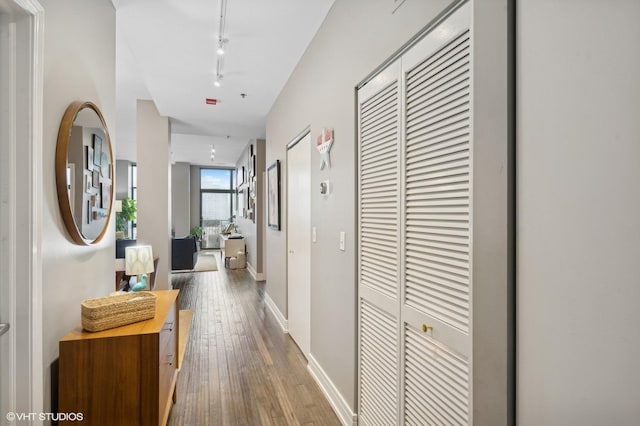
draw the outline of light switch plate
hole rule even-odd
[[[315,243],[316,243],[317,239],[317,233],[315,225],[313,228],[312,226],[312,242]]]
[[[339,246],[340,250],[345,251],[345,233],[346,232],[342,231],[340,233],[340,242]]]

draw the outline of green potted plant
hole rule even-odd
[[[116,230],[124,233],[125,237],[128,237],[128,222],[136,219],[136,215],[137,209],[135,204],[135,200],[127,197],[121,200],[122,204],[122,210],[116,213]]]
[[[201,245],[201,241],[203,234],[203,230],[201,226],[195,226],[190,230],[190,235],[195,237],[197,249],[200,250]]]

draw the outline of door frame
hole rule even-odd
[[[12,125],[7,139],[0,142],[6,143],[11,158],[0,159],[3,167],[8,166],[9,193],[7,222],[11,229],[20,229],[20,239],[17,232],[10,232],[8,236],[7,249],[14,254],[9,261],[8,286],[8,319],[11,327],[4,337],[10,340],[9,366],[12,373],[8,383],[9,393],[2,406],[12,412],[42,412],[44,404],[44,378],[42,328],[42,227],[43,193],[42,173],[44,68],[43,64],[44,42],[44,9],[38,0],[9,0],[9,5],[20,11],[17,19],[11,19],[9,24],[8,77],[9,87],[13,88],[8,94],[9,110],[4,112]],[[14,87],[20,78],[22,87],[26,88],[28,96],[19,98]],[[17,138],[18,132],[27,136]],[[18,139],[28,142],[18,143]]]
[[[286,231],[286,236],[285,247],[287,255],[286,256],[286,284],[287,292],[286,290],[287,316],[288,332],[291,336],[290,306],[289,291],[289,236],[290,230],[288,225],[289,215],[290,214],[289,203],[290,197],[288,191],[289,165],[288,156],[289,158],[289,151],[305,138],[305,137],[311,133],[310,125],[308,125],[289,142],[286,146],[287,156],[285,181],[286,195],[286,216],[287,226],[285,227]],[[309,339],[309,353],[304,353],[303,348],[299,347],[306,359],[311,354],[311,320],[310,318],[308,331]],[[311,274],[309,270],[309,283],[311,278]],[[309,301],[309,307],[311,304],[309,299]]]

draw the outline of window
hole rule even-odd
[[[200,214],[203,231],[202,242],[202,248],[220,248],[220,235],[224,229],[232,220],[234,205],[234,169],[224,169],[202,168],[200,171],[200,205],[201,209]]]

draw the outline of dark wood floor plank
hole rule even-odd
[[[223,268],[219,271],[176,274],[172,275],[172,286],[181,290],[180,309],[191,309],[195,312],[182,368],[178,378],[178,400],[172,410],[168,425],[340,425],[339,421],[308,371],[305,358],[290,337],[284,334],[264,303],[264,283],[255,283],[246,270],[229,270]]]

